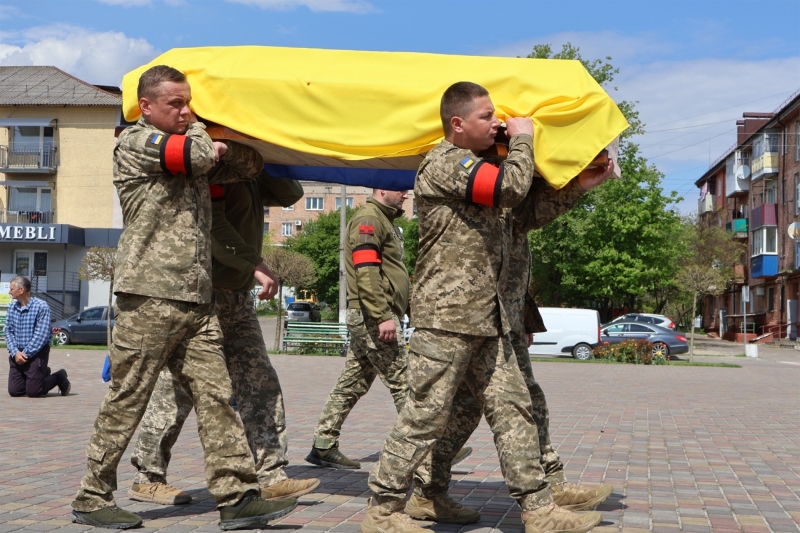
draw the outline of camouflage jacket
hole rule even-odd
[[[211,249],[209,237],[211,228],[211,208],[208,173],[216,166],[213,144],[202,123],[192,123],[184,135],[167,135],[142,118],[134,125],[124,130],[119,136],[114,152],[114,179],[123,212],[124,230],[119,242],[115,266],[114,291],[198,303],[209,303],[211,299]],[[229,166],[229,171],[220,174],[211,181],[248,180],[263,167],[263,160],[258,153],[235,143],[228,143],[228,150],[220,162]]]
[[[506,295],[505,300],[508,304],[508,314],[514,331],[530,333],[545,331],[540,317],[537,322],[538,311],[532,298],[528,298],[528,307],[525,302],[531,279],[531,258],[528,239],[528,232],[542,227],[573,207],[586,192],[579,184],[576,178],[559,190],[554,190],[543,178],[534,178],[527,197],[516,207],[507,211],[508,222],[511,226],[510,261],[505,289]],[[528,322],[534,322],[526,327],[524,316],[529,315]]]
[[[428,153],[418,172],[415,187],[420,237],[411,310],[412,323],[416,326],[478,336],[495,336],[508,333],[511,327],[507,312],[506,294],[499,289],[506,286],[508,274],[510,231],[502,210],[517,206],[525,197],[530,187],[534,169],[531,136],[518,134],[511,139],[508,158],[498,167],[445,140]]]
[[[301,183],[294,180],[272,178],[263,170],[248,182],[237,182],[224,185],[218,184],[210,184],[212,211],[211,245],[212,249],[212,287],[241,291],[247,291],[255,287],[254,269],[262,260],[262,250],[264,235],[264,207],[269,206],[289,207],[298,201],[304,194]]]
[[[346,232],[345,251],[348,308],[360,308],[365,315],[379,322],[389,320],[393,314],[400,318],[406,313],[409,299],[409,276],[403,260],[404,247],[402,235],[399,230],[393,223],[394,219],[402,215],[403,211],[380,203],[372,198],[368,198],[366,205],[358,210],[349,221]]]

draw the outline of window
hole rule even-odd
[[[767,290],[767,311],[774,311],[775,289],[774,287],[769,287]]]
[[[54,128],[38,126],[15,126],[9,128],[10,140],[10,146],[9,163],[13,166],[28,166],[37,165],[41,167],[52,167],[54,163]]]
[[[282,222],[281,227],[281,235],[284,236],[291,236],[293,232],[293,223],[291,222]]]
[[[269,222],[264,222],[263,227],[263,233],[265,234],[269,233]]]
[[[353,197],[347,197],[346,200],[346,206],[349,208],[353,208],[354,203],[353,202]],[[335,209],[338,210],[341,208],[341,197],[337,195],[335,202]]]
[[[800,161],[800,120],[796,123],[795,132],[795,161]]]
[[[53,215],[51,210],[52,190],[49,188],[37,187],[11,187],[9,197],[8,216],[13,218],[8,222],[37,223],[53,223]]]
[[[764,203],[771,204],[777,204],[777,180],[770,180],[765,183],[765,198]]]
[[[794,173],[795,195],[795,216],[800,215],[800,173]]]
[[[283,209],[281,210],[288,211],[294,210],[294,205],[286,207],[281,208]]]
[[[323,210],[324,201],[324,197],[306,197],[305,206],[306,210],[315,211],[319,211]]]
[[[270,210],[269,206],[265,206],[264,205],[263,210],[264,217],[268,217],[270,214]]]
[[[94,309],[90,309],[81,313],[80,316],[81,321],[96,320],[101,320],[103,316],[103,308],[96,308]]]
[[[633,332],[642,333],[652,333],[653,331],[652,329],[646,326],[638,324],[630,324],[630,328],[629,331]]]
[[[768,227],[762,227],[752,232],[752,256],[764,255],[766,254],[773,255],[777,255],[777,227],[773,226]]]

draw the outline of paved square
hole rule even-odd
[[[595,531],[645,532],[800,532],[800,354],[786,350],[762,361],[716,357],[709,360],[741,363],[742,369],[694,367],[641,367],[622,365],[534,363],[534,372],[545,390],[550,408],[553,440],[566,464],[568,477],[572,482],[614,484],[614,494],[600,509],[605,519]],[[104,351],[53,350],[50,367],[68,369],[74,392],[67,398],[53,393],[42,399],[10,398],[4,389],[0,395],[0,531],[83,531],[91,528],[70,523],[70,506],[85,468],[85,448],[98,408],[108,387],[100,379]],[[268,529],[355,532],[364,515],[367,493],[367,475],[396,416],[389,396],[381,383],[361,401],[345,425],[341,448],[346,455],[362,461],[362,471],[338,471],[315,468],[303,463],[320,410],[341,369],[343,358],[277,355],[271,358],[280,376],[286,399],[292,477],[321,477],[319,490],[302,498],[298,509]],[[143,515],[145,527],[136,531],[219,531],[213,500],[205,488],[201,450],[192,414],[174,451],[169,478],[174,485],[193,494],[194,502],[186,506],[161,506],[132,502],[125,497],[133,474],[128,451],[119,469],[118,504]],[[477,451],[455,469],[453,493],[466,505],[482,511],[481,523],[467,526],[430,525],[434,531],[520,532],[519,511],[504,486],[491,435],[484,421],[469,443]]]

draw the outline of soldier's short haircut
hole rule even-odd
[[[17,288],[22,288],[26,293],[30,293],[31,289],[31,284],[30,280],[26,277],[21,275],[18,275],[11,279],[10,284],[12,284]]]
[[[146,97],[150,99],[156,98],[159,94],[158,89],[159,85],[164,82],[170,82],[181,83],[186,82],[186,77],[184,73],[172,67],[164,65],[156,65],[147,70],[140,76],[137,91],[137,98]]]
[[[464,118],[472,111],[472,105],[475,99],[489,95],[488,91],[483,87],[475,83],[462,81],[451,85],[444,93],[441,100],[440,109],[440,114],[444,130],[446,135],[450,134],[451,127],[450,122],[452,118],[456,116]]]

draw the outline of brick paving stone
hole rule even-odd
[[[742,369],[699,367],[644,367],[613,365],[534,363],[534,373],[548,396],[553,440],[565,463],[570,482],[613,483],[616,492],[600,508],[605,520],[594,530],[600,533],[689,532],[800,533],[800,417],[796,416],[800,398],[800,366],[781,363],[800,361],[799,353],[786,351],[762,360],[711,358],[705,360],[737,362]],[[68,368],[74,391],[66,398],[53,394],[37,400],[0,396],[0,531],[84,532],[93,528],[71,523],[70,504],[85,468],[85,446],[107,385],[100,380],[103,352],[58,349],[52,351],[51,366]],[[345,425],[341,441],[342,452],[363,463],[360,471],[339,471],[317,468],[305,463],[319,412],[342,367],[341,357],[270,356],[280,376],[285,398],[290,447],[288,475],[300,478],[319,477],[322,483],[315,493],[304,496],[298,509],[269,528],[355,533],[365,515],[368,492],[367,478],[396,415],[389,395],[380,383],[358,404]],[[161,506],[129,501],[125,496],[133,475],[128,450],[118,470],[117,504],[145,517],[143,533],[152,531],[181,533],[218,531],[214,500],[206,489],[201,450],[192,414],[175,447],[169,474],[170,482],[194,496],[188,506]],[[454,469],[452,495],[465,506],[482,510],[481,522],[467,526],[421,523],[435,532],[523,532],[519,509],[507,495],[490,432],[484,421],[470,440],[475,454]],[[582,383],[581,387],[558,387],[562,383]]]

